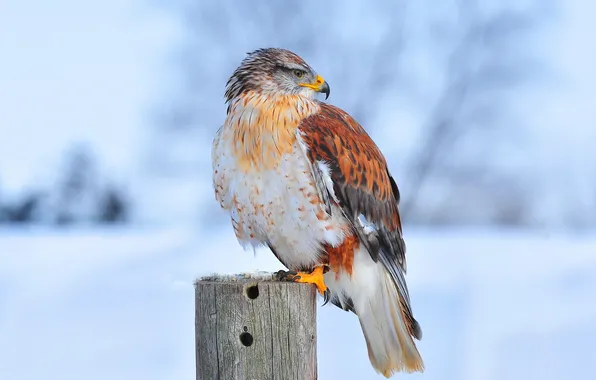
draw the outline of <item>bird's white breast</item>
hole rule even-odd
[[[345,221],[342,217],[329,215],[321,202],[310,167],[299,139],[295,140],[289,153],[283,154],[275,165],[267,165],[263,167],[253,166],[248,170],[240,164],[234,151],[232,141],[226,138],[226,131],[220,130],[214,144],[213,154],[214,184],[216,196],[223,208],[229,211],[234,229],[239,242],[246,247],[270,244],[280,257],[281,261],[290,269],[297,269],[313,266],[320,262],[319,257],[323,244],[338,245],[344,239]]]

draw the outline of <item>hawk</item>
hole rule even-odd
[[[376,371],[388,378],[397,372],[424,372],[424,363],[413,339],[421,339],[421,328],[413,316],[405,277],[406,269],[405,248],[398,205],[400,194],[382,153],[361,125],[343,110],[315,99],[316,93],[324,93],[328,99],[331,87],[304,60],[294,53],[285,49],[267,48],[249,53],[226,83],[227,114],[213,141],[212,152],[213,183],[216,200],[229,213],[236,237],[245,248],[267,246],[288,270],[276,273],[281,280],[313,283],[327,301],[358,316],[366,342],[370,361]]]

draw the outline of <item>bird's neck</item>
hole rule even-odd
[[[315,101],[299,95],[264,95],[249,91],[231,102],[228,115],[224,124],[224,130],[233,145],[232,149],[239,165],[243,170],[272,169],[278,165],[284,155],[291,153],[297,138],[297,128],[302,120],[318,111],[319,107]]]

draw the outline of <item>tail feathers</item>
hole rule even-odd
[[[366,342],[370,361],[376,371],[381,373],[387,378],[398,372],[424,372],[424,363],[412,337],[420,338],[422,334],[418,322],[408,313],[406,308],[401,305],[402,300],[397,291],[389,274],[383,270],[379,274],[376,294],[363,294],[362,297],[367,297],[365,303],[368,307],[359,308],[357,312]],[[357,305],[363,303],[356,301]]]

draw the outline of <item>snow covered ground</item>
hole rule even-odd
[[[122,229],[58,231],[38,230],[0,230],[0,371],[2,379],[23,380],[40,378],[57,379],[192,379],[194,375],[194,278],[212,272],[232,273],[255,270],[278,270],[280,266],[268,251],[244,252],[236,242],[231,229],[207,236],[186,227],[158,230]],[[426,363],[427,371],[412,378],[439,379],[589,379],[596,370],[596,237],[552,236],[506,231],[453,230],[449,231],[411,230],[407,232],[409,263],[409,280],[415,314],[422,325],[424,336],[419,346]],[[363,338],[356,317],[331,306],[319,308],[319,373],[321,379],[380,379],[370,367]]]

